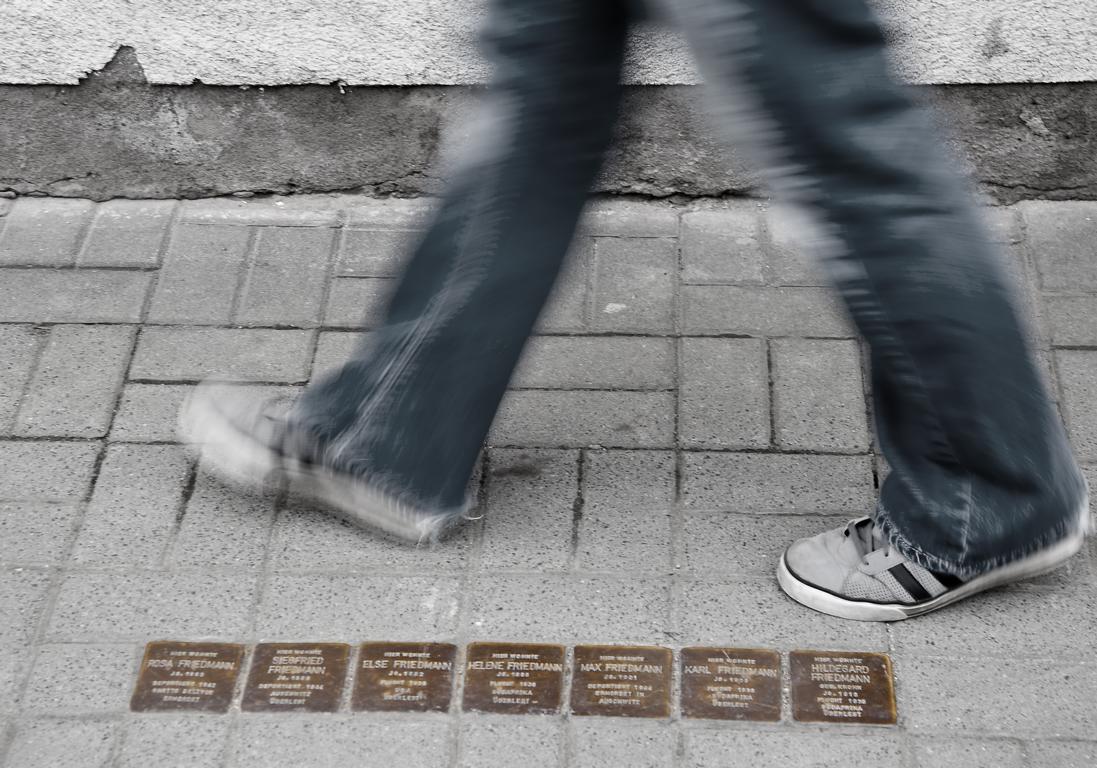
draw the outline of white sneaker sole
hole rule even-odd
[[[361,526],[378,528],[409,543],[435,542],[460,517],[459,513],[430,513],[415,509],[357,479],[332,472],[326,468],[283,458],[266,446],[236,428],[218,412],[209,393],[200,388],[181,406],[177,432],[192,454],[220,479],[244,490],[273,487],[285,479],[292,493],[322,502],[337,511],[342,518]]]
[[[1088,498],[1081,509],[1081,525],[1076,533],[1039,552],[981,575],[933,599],[914,604],[894,603],[877,603],[847,599],[816,587],[797,578],[789,568],[784,554],[779,563],[777,573],[780,588],[791,598],[799,603],[822,613],[841,618],[863,621],[894,622],[927,614],[984,591],[1009,583],[1035,577],[1056,569],[1080,550],[1091,527]]]

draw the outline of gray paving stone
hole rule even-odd
[[[1097,649],[1097,594],[1064,589],[1048,589],[1032,590],[1009,589],[993,591],[965,602],[963,608],[937,612],[917,622],[902,622],[891,629],[896,650],[900,653],[968,658],[988,658],[997,656],[1064,659],[1073,658],[1092,658]]]
[[[118,442],[168,442],[176,440],[176,426],[179,410],[187,395],[194,389],[193,385],[176,385],[129,383],[124,386],[108,439]]]
[[[1097,346],[1097,297],[1085,296],[1072,297],[1050,296],[1045,299],[1045,315],[1052,345],[1057,346]]]
[[[1097,741],[1036,741],[1027,743],[1025,749],[1028,756],[1027,768],[1091,768],[1097,764]]]
[[[78,514],[77,507],[71,504],[50,504],[30,502],[0,503],[0,563],[23,566],[34,565],[59,565],[64,560]]]
[[[847,517],[819,517],[807,515],[767,515],[737,514],[726,512],[690,512],[684,514],[681,540],[682,554],[680,561],[684,573],[704,576],[721,574],[771,578],[781,554],[795,540],[813,535],[849,522]]]
[[[191,224],[279,227],[337,227],[341,219],[337,201],[323,196],[302,196],[290,195],[254,199],[208,198],[184,201],[181,205],[180,222]]]
[[[792,650],[805,648],[837,650],[887,651],[888,635],[884,624],[853,622],[810,611],[782,594],[773,576],[759,579],[736,578],[720,581],[680,581],[671,604],[676,616],[674,628],[679,643],[688,644]]]
[[[225,324],[231,321],[233,303],[252,233],[246,228],[231,226],[206,226],[180,225],[175,228],[163,262],[148,314],[148,322],[163,324]]]
[[[671,563],[671,523],[675,492],[675,462],[672,452],[654,452],[599,451],[586,453],[583,479],[583,506],[579,525],[576,557],[579,568],[588,571],[643,571],[668,574]]]
[[[1097,291],[1097,202],[1052,203],[1029,202],[1020,206],[1025,223],[1029,248],[1034,256],[1044,289],[1076,291]]]
[[[595,329],[640,332],[671,332],[674,328],[674,292],[677,270],[677,246],[674,240],[662,239],[615,238],[597,238],[595,245],[590,326]]]
[[[679,440],[684,447],[702,449],[735,449],[768,447],[770,443],[770,422],[768,370],[765,341],[752,339],[721,339],[687,338],[680,341]]]
[[[397,275],[422,234],[418,231],[394,230],[385,231],[348,228],[342,231],[336,270],[336,274],[343,276],[372,277],[393,277]]]
[[[448,764],[451,738],[449,719],[437,718],[430,722],[395,719],[374,720],[360,716],[289,717],[282,715],[267,717],[249,717],[241,720],[239,731],[234,737],[234,756],[231,763],[235,768],[299,768],[304,765],[331,768],[354,768],[391,766],[395,768],[435,768]]]
[[[628,336],[613,337],[541,336],[530,339],[510,386],[520,388],[651,390],[674,388],[675,353],[672,339]]]
[[[977,209],[984,228],[993,243],[1004,245],[1016,244],[1022,241],[1020,222],[1020,209],[1016,206],[1003,206],[1001,207],[981,207]]]
[[[580,225],[582,231],[590,235],[629,238],[660,238],[677,237],[679,230],[679,210],[671,206],[632,201],[616,200],[600,200],[588,205]]]
[[[668,618],[669,578],[574,577],[538,573],[530,575],[508,575],[484,574],[471,580],[468,587],[469,605],[468,611],[470,640],[564,643],[589,642],[605,644],[632,642],[650,644],[664,641]]]
[[[154,567],[159,563],[176,525],[183,503],[185,487],[190,477],[191,464],[181,447],[172,445],[142,445],[114,444],[108,447],[72,556],[74,562],[82,565]]]
[[[765,280],[765,256],[762,240],[762,227],[758,204],[748,202],[725,209],[692,211],[683,214],[681,221],[681,246],[682,279],[684,283],[705,284],[763,284]]]
[[[1097,352],[1060,350],[1055,353],[1056,363],[1063,393],[1063,409],[1071,440],[1079,457],[1085,461],[1097,460]]]
[[[342,366],[349,358],[352,352],[367,334],[363,333],[340,331],[327,331],[320,333],[313,360],[311,380],[315,381]]]
[[[540,447],[582,447],[594,445],[619,448],[668,447],[673,445],[674,393],[654,392],[571,391],[526,391],[511,391],[504,399],[488,441],[494,445]]]
[[[845,768],[874,768],[903,765],[905,751],[901,736],[893,732],[879,730],[857,735],[767,730],[692,729],[687,731],[685,760],[680,764],[687,768],[754,768],[758,766],[796,766],[800,768],[829,768],[836,765]]]
[[[767,277],[773,284],[789,286],[827,286],[829,282],[824,275],[822,267],[817,262],[817,252],[826,245],[818,241],[821,233],[816,230],[818,225],[799,208],[777,205],[766,211],[766,231],[770,256],[767,263]]]
[[[127,725],[120,749],[114,763],[115,768],[220,768],[227,749],[230,719],[210,717],[197,718],[193,717],[158,717],[133,719]]]
[[[20,409],[14,431],[19,436],[39,437],[48,436],[93,438],[105,436],[110,426],[118,393],[123,384],[136,330],[126,326],[101,326],[66,325],[52,327]]]
[[[565,332],[579,332],[587,328],[587,319],[595,239],[591,237],[580,235],[575,238],[554,288],[538,321],[538,330],[542,333]]]
[[[41,768],[46,765],[52,768],[106,768],[110,763],[111,751],[117,738],[118,724],[107,721],[89,721],[85,722],[55,719],[24,720],[16,730],[15,738],[5,764],[6,768]]]
[[[912,751],[915,768],[1024,768],[1024,758],[1021,746],[1018,742],[1001,739],[946,738],[923,737],[914,740]]]
[[[272,496],[264,497],[233,490],[215,479],[203,468],[199,468],[194,487],[186,506],[179,528],[166,559],[168,564],[183,567],[232,567],[255,568],[262,565],[269,530],[274,517],[274,500]]]
[[[468,524],[436,545],[424,544],[417,546],[356,526],[301,500],[283,510],[276,523],[270,548],[270,563],[280,572],[317,570],[372,574],[381,571],[407,571],[417,573],[458,570],[465,564],[476,529],[475,524]]]
[[[83,236],[94,206],[87,200],[57,198],[20,198],[5,217],[5,224],[0,233],[0,265],[22,265],[65,266],[73,264],[80,241]]]
[[[376,199],[367,199],[359,197],[348,197],[343,202],[344,226],[349,229],[358,229],[384,231],[406,231],[425,230],[437,212],[439,200],[431,198],[421,198],[405,199],[398,198]]]
[[[176,204],[168,200],[112,200],[96,206],[96,214],[83,247],[77,258],[77,264],[82,267],[115,267],[154,268],[158,265]]]
[[[492,571],[511,569],[552,571],[566,568],[571,558],[574,508],[578,492],[579,457],[576,451],[493,449],[490,454],[490,468],[487,479],[487,502],[480,565],[482,569]]]
[[[70,715],[121,713],[127,709],[139,663],[142,648],[133,644],[51,644],[40,646],[22,701],[23,711],[35,714]]]
[[[395,281],[391,279],[373,278],[333,278],[323,318],[323,326],[357,329],[374,328],[383,322],[383,314],[390,294],[395,288]]]
[[[311,327],[320,321],[330,259],[335,241],[335,232],[329,229],[296,227],[268,228],[257,231],[238,300],[235,321],[240,324],[251,325]]]
[[[869,447],[865,397],[862,380],[860,348],[856,341],[781,339],[770,342],[773,365],[775,440],[780,447],[792,450],[812,450],[857,453],[866,452]]]
[[[870,509],[875,500],[870,457],[856,456],[756,454],[736,453],[686,453],[683,458],[682,501],[688,510],[722,510],[739,512],[800,511],[817,514],[862,513]]]
[[[674,765],[677,735],[673,726],[667,723],[651,723],[645,722],[629,723],[598,719],[594,720],[574,718],[569,721],[572,747],[572,759],[570,764],[577,768],[618,768],[623,765],[632,768],[670,768]]]
[[[360,642],[365,639],[403,641],[447,641],[455,637],[459,595],[459,580],[449,577],[438,577],[347,575],[298,575],[275,573],[270,576],[259,607],[255,631],[256,638],[264,640],[290,640],[294,638],[311,637],[348,642]]]
[[[245,632],[256,587],[256,578],[240,570],[231,574],[213,572],[134,572],[119,573],[73,573],[63,580],[47,633],[48,640],[55,642],[78,642],[91,640],[102,642],[145,641],[156,638],[189,639],[214,638],[238,638]]]
[[[195,381],[211,376],[219,376],[231,379],[276,382],[303,382],[307,380],[311,361],[313,332],[302,330],[170,328],[146,328],[141,333],[130,371],[131,379],[156,381]]]
[[[153,277],[147,272],[103,270],[16,269],[3,271],[0,275],[0,322],[63,323],[135,323],[140,321],[145,299]]]
[[[98,443],[53,441],[47,442],[26,442],[0,441],[0,466],[5,468],[0,475],[0,500],[76,501],[84,496],[90,482],[99,448]]]
[[[683,332],[689,335],[720,335],[724,334],[779,337],[788,336],[834,338],[851,338],[856,334],[835,298],[826,289],[797,287],[767,288],[724,286],[683,286],[681,296]]]
[[[18,644],[0,644],[0,713],[11,712],[16,710],[21,684],[28,669],[31,658],[31,647],[23,643]],[[0,714],[0,744],[3,740],[3,718]]]
[[[908,728],[915,733],[979,733],[1026,738],[1089,739],[1093,736],[1094,697],[1097,692],[1097,667],[1089,662],[1019,659],[996,659],[991,663],[984,659],[959,660],[903,656],[895,659],[900,711]]]
[[[4,617],[0,625],[0,643],[30,643],[36,633],[39,621],[46,604],[47,591],[50,585],[50,577],[48,573],[18,569],[0,571],[0,614]]]
[[[461,753],[458,764],[461,768],[510,768],[514,765],[516,756],[520,755],[521,764],[528,768],[559,768],[564,765],[563,727],[559,718],[533,717],[478,717],[462,722],[461,743]]]
[[[0,326],[0,434],[8,433],[15,418],[21,398],[34,370],[41,345],[46,337],[43,331],[24,326]]]

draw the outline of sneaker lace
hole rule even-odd
[[[866,562],[870,554],[881,550],[885,558],[890,555],[892,547],[890,543],[870,518],[851,521],[847,526],[845,534],[857,544],[859,553]]]

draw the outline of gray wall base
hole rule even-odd
[[[438,150],[443,133],[459,149],[465,119],[476,101],[477,89],[462,87],[387,87],[287,86],[283,87],[149,86],[132,51],[124,49],[112,63],[77,86],[0,86],[0,193],[85,197],[101,201],[112,197],[187,198],[249,192],[361,191],[366,194],[412,196],[438,193],[442,183]],[[1097,83],[919,87],[920,94],[937,105],[959,156],[965,159],[978,186],[989,198],[1006,203],[1024,199],[1097,199]],[[598,185],[598,192],[652,196],[715,196],[760,194],[755,174],[739,151],[727,151],[716,141],[699,105],[698,88],[689,86],[630,87],[610,161]]]

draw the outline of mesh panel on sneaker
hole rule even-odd
[[[887,589],[891,591],[890,600],[905,603],[909,603],[914,602],[914,598],[910,594],[889,571],[884,571],[875,576]]]
[[[905,566],[914,578],[921,584],[932,597],[936,597],[946,591],[946,587],[929,571],[916,563],[909,561],[905,561]]]
[[[844,595],[853,599],[868,600],[883,602],[892,602],[896,599],[894,594],[890,593],[885,585],[875,578],[866,575],[858,571],[853,571],[847,578],[842,590]]]

